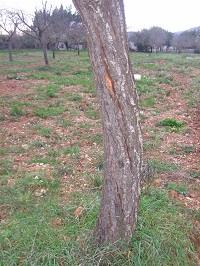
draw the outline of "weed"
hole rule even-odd
[[[91,125],[88,123],[81,123],[80,126],[82,128],[89,128]]]
[[[147,98],[144,102],[141,102],[141,106],[148,108],[149,107],[155,107],[156,103],[155,99],[151,97]]]
[[[100,176],[96,176],[92,177],[94,176],[91,177],[90,175],[90,179],[92,183],[95,188],[101,188],[102,186],[102,177]]]
[[[74,75],[80,75],[84,74],[84,75],[88,73],[87,71],[82,70],[78,70],[71,73]]]
[[[53,128],[51,128],[41,127],[40,130],[41,135],[48,136],[50,136],[53,130]]]
[[[104,162],[102,158],[98,159],[98,160],[96,164],[96,168],[99,170],[97,171],[102,171],[104,168]]]
[[[61,106],[57,106],[59,107],[37,107],[37,108],[34,112],[35,115],[37,116],[45,119],[45,118],[53,116],[57,116],[63,113],[64,111],[65,113],[65,108]]]
[[[47,165],[51,165],[53,166],[57,164],[57,162],[54,157],[47,156],[45,157],[38,154],[36,157],[32,157],[29,161],[28,159],[28,164],[34,164]]]
[[[155,167],[154,163],[150,160],[149,160],[145,161],[145,162],[142,168],[142,178],[144,182],[148,185],[148,188],[150,188],[150,186],[154,177],[155,173]]]
[[[18,75],[15,75],[11,76],[7,76],[7,79],[10,80],[14,79],[17,80],[21,80],[21,77],[17,76]]]
[[[143,147],[144,151],[150,151],[157,147],[157,143],[154,141],[147,141],[143,143]]]
[[[5,115],[0,115],[0,121],[5,121],[6,119]]]
[[[74,144],[73,146],[65,148],[62,152],[64,154],[70,154],[76,156],[79,154],[80,150],[80,148],[76,145],[78,144]]]
[[[67,175],[73,175],[74,173],[73,167],[72,165],[64,164],[60,163],[62,164],[57,165],[54,172],[54,176],[61,177]]]
[[[166,172],[170,173],[176,171],[178,171],[178,167],[173,163],[167,162],[160,162],[156,160],[151,160],[150,162],[151,166],[154,170],[155,172],[159,173]]]
[[[183,195],[186,196],[188,195],[187,191],[187,187],[181,184],[171,183],[167,183],[167,186],[164,186],[169,190],[173,190],[178,192],[178,193]]]
[[[190,153],[194,152],[196,148],[193,146],[182,146],[180,147],[183,152],[187,154]]]
[[[25,113],[23,109],[21,109],[23,108],[18,105],[14,104],[13,103],[11,110],[11,115],[17,116],[21,116],[25,115]]]
[[[43,141],[33,141],[31,144],[32,147],[44,148],[46,145]]]
[[[103,140],[102,139],[102,134],[97,134],[93,136],[92,137],[91,139],[92,143],[97,143],[95,144],[101,145]]]
[[[47,154],[48,158],[49,157],[55,158],[58,157],[60,152],[56,149],[55,148],[51,148],[49,152]]]
[[[189,173],[191,177],[196,178],[198,178],[199,180],[200,176],[200,169],[196,171],[192,169],[189,169],[188,172]]]
[[[99,112],[98,112],[91,107],[89,107],[88,110],[85,111],[85,114],[87,118],[94,119],[99,119]]]
[[[74,125],[74,123],[72,121],[66,120],[67,121],[63,121],[62,126],[65,127],[70,127]]]
[[[8,159],[7,160],[3,159],[0,159],[0,174],[2,175],[6,175],[12,172],[13,168],[12,160]]]
[[[159,124],[156,125],[161,126],[166,126],[179,128],[185,125],[185,123],[179,122],[176,120],[171,118],[167,118],[163,120],[157,123]]]
[[[143,120],[147,119],[147,118],[144,114],[140,114],[140,119]]]
[[[74,95],[68,98],[68,100],[73,101],[78,101],[82,100],[82,97],[80,95],[76,94],[77,95]]]
[[[170,132],[176,132],[176,133],[180,131],[180,129],[186,125],[185,123],[177,121],[176,119],[170,118],[165,118],[165,119],[160,121],[156,123],[156,126],[163,126],[167,128]]]

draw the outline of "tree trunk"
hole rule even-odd
[[[78,55],[80,55],[79,42],[77,42],[77,45]]]
[[[9,60],[10,62],[13,61],[12,52],[12,41],[10,40],[8,40],[8,44],[9,54]]]
[[[44,57],[45,65],[49,65],[48,57],[47,52],[47,46],[45,42],[41,41],[41,44],[43,52]]]
[[[135,86],[134,77],[128,51],[128,47],[123,0],[72,0],[79,12],[86,27],[89,52],[92,64],[95,83],[97,90],[99,104],[101,113],[103,128],[104,154],[104,172],[102,197],[97,224],[94,233],[97,244],[108,243],[112,243],[118,240],[128,240],[136,226],[139,202],[140,188],[142,141],[139,119],[138,99]]]
[[[52,54],[54,60],[55,58],[55,49],[53,47]]]
[[[56,48],[55,50],[55,44],[53,44],[52,49],[52,54],[54,60],[55,58],[55,52]]]

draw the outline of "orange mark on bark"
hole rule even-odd
[[[108,89],[113,96],[115,93],[114,87],[112,81],[107,72],[106,73],[105,78],[106,84],[108,88]]]

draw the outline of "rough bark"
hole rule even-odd
[[[119,240],[128,240],[136,226],[138,210],[140,190],[141,159],[142,149],[142,140],[139,119],[138,101],[132,69],[128,52],[128,46],[126,30],[123,0],[73,0],[74,3],[80,14],[87,31],[87,39],[90,57],[92,64],[95,83],[97,90],[98,98],[102,120],[103,128],[104,154],[104,172],[102,197],[97,224],[94,233],[97,243],[101,244],[105,242],[110,243]]]

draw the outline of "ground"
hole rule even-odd
[[[153,116],[151,111],[140,111],[148,118],[142,121],[143,135],[144,143],[151,139],[151,131],[145,131],[145,128],[149,128],[156,123],[156,121],[161,120],[167,117],[172,117],[187,124],[189,131],[183,134],[178,134],[174,132],[166,132],[160,146],[156,150],[144,152],[144,158],[158,158],[164,161],[171,161],[181,168],[178,172],[169,174],[162,173],[154,182],[156,186],[162,186],[166,182],[176,182],[186,184],[189,188],[188,197],[185,197],[177,193],[172,193],[172,197],[190,207],[196,209],[200,209],[200,196],[196,189],[196,183],[199,183],[199,180],[190,176],[187,172],[187,170],[198,171],[197,166],[200,162],[199,156],[200,148],[200,102],[196,106],[188,111],[187,102],[180,93],[189,86],[191,80],[187,76],[171,72],[170,75],[176,83],[180,84],[179,88],[164,84],[165,91],[170,91],[170,94],[167,98],[167,104],[171,108],[163,112],[159,115]],[[14,100],[17,95],[23,95],[22,101],[27,101],[27,96],[32,91],[25,88],[28,86],[46,85],[48,82],[44,80],[37,81],[33,80],[31,81],[27,79],[23,80],[12,79],[12,80],[7,79],[7,75],[1,78],[0,89],[0,96],[11,96]],[[19,138],[27,133],[35,137],[32,140],[38,140],[38,135],[30,131],[26,132],[26,128],[27,124],[31,124],[32,120],[34,124],[35,117],[27,116],[22,116],[19,121],[1,121],[1,125],[3,129],[14,135],[16,140],[18,135]],[[52,166],[45,166],[37,164],[26,164],[27,156],[19,155],[15,160],[13,166],[14,169],[19,169],[22,165],[31,171],[35,168],[44,168],[47,172],[52,170]],[[188,153],[183,153],[178,155],[167,152],[171,148],[171,147],[178,146],[195,147],[195,149]],[[42,120],[42,124],[47,127],[51,127],[53,123],[52,118],[48,119]],[[68,91],[79,92],[79,87],[74,86],[74,87],[67,88]],[[166,102],[157,102],[157,108],[163,108],[166,106]],[[57,132],[60,130],[59,134],[67,134],[67,130],[56,128]],[[74,120],[82,120],[91,123],[89,119],[78,117]],[[11,144],[6,142],[3,144],[5,149]],[[88,147],[87,142],[83,149],[87,153]],[[82,155],[81,160],[92,160],[92,158],[85,158]],[[156,63],[160,65],[165,64],[164,60]],[[101,132],[99,128],[96,129],[92,128],[92,132],[97,131]],[[11,145],[16,145],[16,141]],[[29,157],[33,156],[30,152]],[[70,140],[71,143],[76,140]],[[69,118],[65,117],[66,121]],[[158,83],[157,85],[161,87]]]
[[[55,179],[52,174],[55,169],[62,185],[61,202],[68,201],[70,192],[77,191],[88,188],[90,182],[87,176],[91,175],[91,179],[98,181],[94,173],[99,168],[102,175],[102,158],[101,125],[98,113],[98,107],[94,91],[83,92],[83,85],[62,85],[60,90],[56,91],[56,95],[48,94],[45,99],[39,94],[35,96],[36,90],[49,85],[49,79],[36,79],[30,78],[22,72],[19,76],[1,75],[0,80],[1,112],[1,143],[2,154],[6,160],[7,164],[1,165],[1,169],[8,177],[3,185],[13,186],[16,182],[15,173],[35,173],[35,178],[42,173],[45,173],[45,178],[51,180]],[[173,69],[168,70],[167,77],[171,82],[159,82],[159,78],[163,77],[163,72],[137,65],[137,70],[148,83],[148,78],[154,75],[157,79],[154,84],[149,84],[150,89],[156,88],[152,104],[147,101],[152,95],[152,90],[145,97],[140,90],[142,83],[137,82],[141,107],[141,122],[144,144],[144,173],[142,185],[158,187],[162,189],[168,189],[170,198],[195,211],[199,210],[200,206],[199,182],[200,126],[200,102],[196,101],[195,104],[190,104],[187,96],[188,90],[191,86],[191,77],[199,75],[199,70],[195,69],[191,70],[190,75],[182,73]],[[59,116],[53,115],[35,114],[40,111],[43,105],[37,106],[36,101],[54,108],[61,107],[66,111]],[[186,126],[180,128],[164,128],[158,123],[166,118],[172,118]],[[42,184],[34,190],[35,196],[44,196],[46,191]],[[164,59],[155,61],[157,68],[162,68],[168,63]],[[8,216],[4,209],[0,214],[2,222],[6,222]],[[192,240],[196,246],[200,245],[200,239],[197,233]],[[82,213],[82,209],[78,206],[73,215],[78,216]],[[50,163],[46,160],[55,157],[60,164]],[[195,227],[200,229],[200,223],[194,219]],[[29,67],[38,67],[38,63],[32,63]],[[20,107],[19,100],[25,110],[25,114]],[[69,76],[78,75],[78,72],[72,72]],[[68,100],[62,101],[63,94]],[[61,220],[57,219],[54,223],[59,224]],[[43,93],[49,93],[47,88]],[[78,71],[77,66],[73,71]],[[194,58],[189,60],[198,60]],[[12,66],[7,68],[12,69]]]

